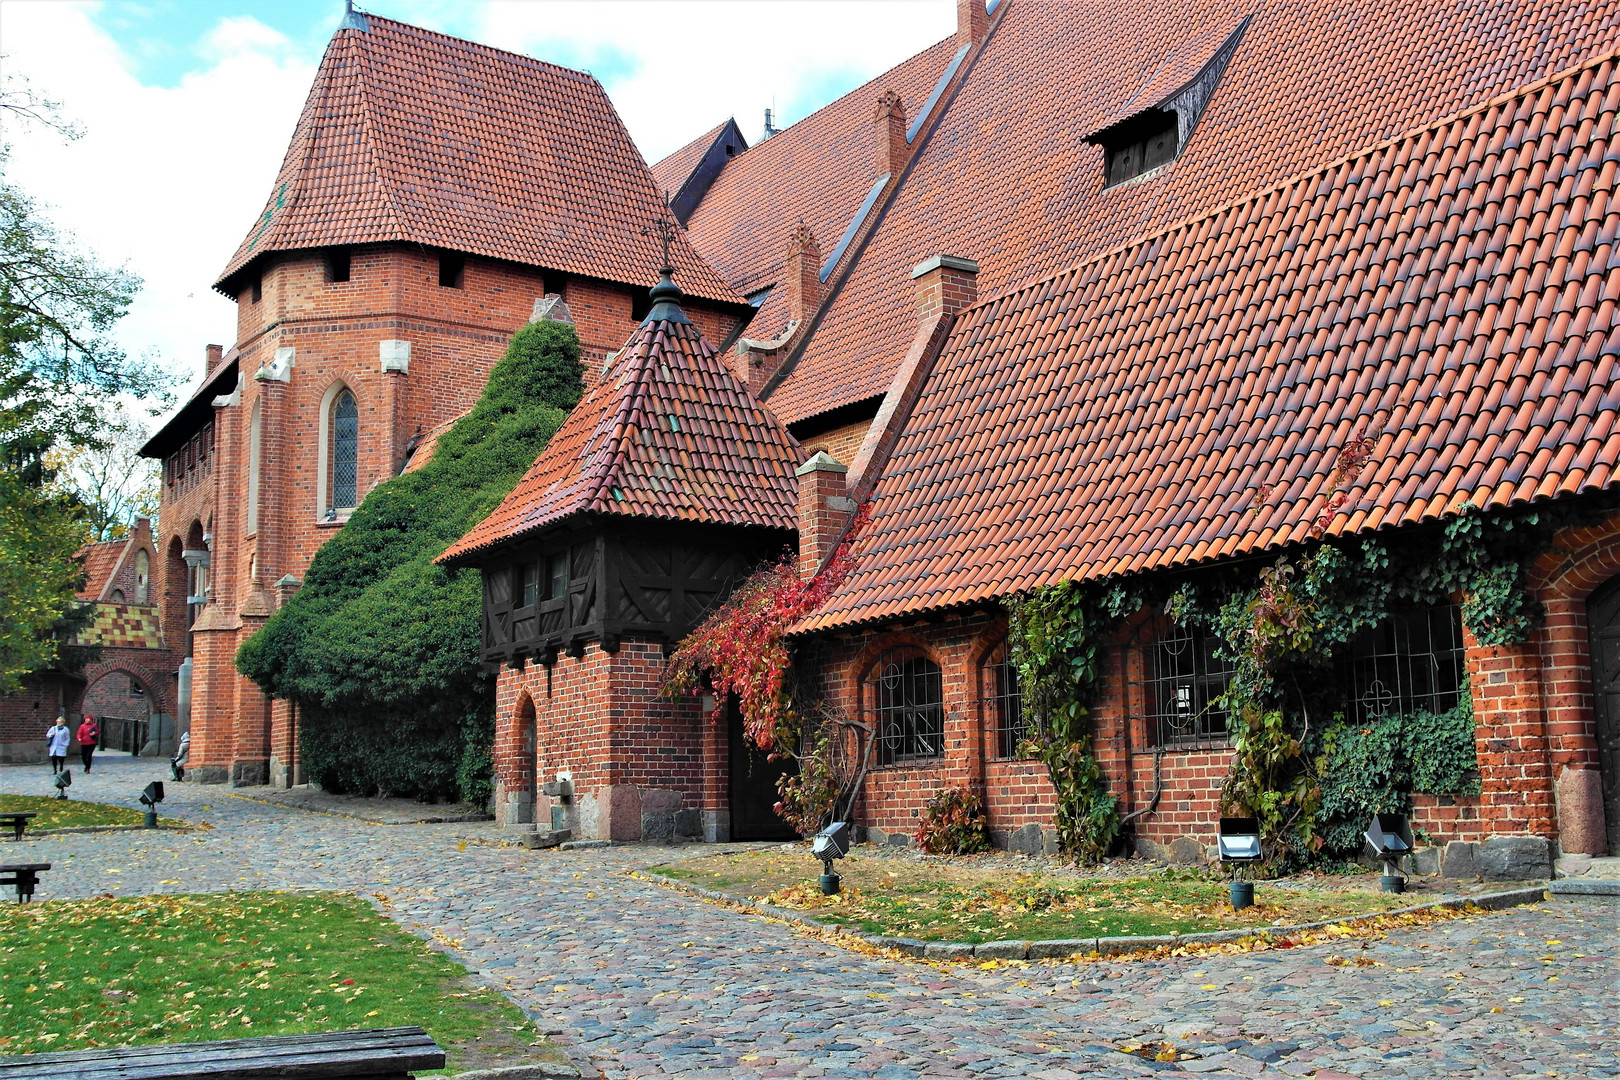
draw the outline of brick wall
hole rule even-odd
[[[0,764],[45,762],[46,758],[44,736],[46,729],[52,726],[69,689],[65,684],[69,681],[54,672],[42,675],[25,677],[20,691],[0,699]]]
[[[805,452],[807,457],[817,452],[825,452],[845,466],[849,466],[853,461],[872,423],[871,418],[866,418],[818,434],[805,440]]]
[[[551,667],[529,662],[521,670],[503,667],[497,679],[496,803],[502,822],[516,824],[514,815],[539,784],[565,776],[572,781],[574,796],[564,807],[568,827],[581,837],[621,840],[665,838],[677,831],[697,836],[704,801],[713,799],[714,776],[725,767],[716,762],[712,720],[699,715],[698,703],[690,697],[671,702],[657,695],[665,658],[661,643],[627,638],[613,654],[589,643],[580,657],[561,655]],[[553,800],[541,795],[534,798],[536,819],[548,823]],[[534,737],[528,737],[531,709]]]

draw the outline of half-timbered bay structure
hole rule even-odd
[[[666,653],[756,565],[790,548],[798,522],[796,471],[803,455],[797,441],[746,389],[680,308],[680,292],[666,269],[645,319],[514,491],[492,515],[446,553],[441,562],[483,567],[485,659],[501,666],[498,715],[515,718],[498,732],[506,822],[532,821],[536,785],[569,783],[570,797],[557,799],[557,827],[611,839],[689,836],[764,838],[785,833],[771,811],[778,771],[759,754],[743,752],[735,728],[701,719],[697,700],[669,701],[656,693]],[[748,813],[732,817],[733,793]]]

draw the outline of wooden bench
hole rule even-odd
[[[40,873],[51,869],[52,863],[0,864],[0,886],[14,886],[17,892],[19,903],[28,902],[32,897]]]
[[[413,1026],[366,1030],[42,1054],[0,1058],[0,1080],[187,1080],[202,1077],[212,1080],[407,1080],[417,1071],[444,1068],[446,1054],[422,1028]]]
[[[0,829],[9,828],[14,831],[14,841],[21,841],[28,821],[38,816],[38,812],[5,812],[0,814]]]

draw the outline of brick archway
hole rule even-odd
[[[102,660],[86,666],[82,673],[83,689],[74,695],[69,715],[77,714],[91,688],[109,675],[120,674],[136,679],[144,686],[149,696],[150,712],[172,717],[176,716],[174,697],[170,687],[172,677],[158,672],[131,658],[106,654],[119,652],[115,649],[106,649]]]

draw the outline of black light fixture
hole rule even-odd
[[[1233,877],[1228,887],[1233,910],[1241,910],[1254,905],[1253,881],[1242,880],[1243,868],[1262,859],[1261,833],[1258,820],[1252,817],[1238,818],[1223,818],[1219,821],[1218,852],[1221,863],[1231,865]]]
[[[153,781],[146,786],[141,795],[139,801],[146,806],[145,819],[145,828],[157,828],[157,804],[161,803],[165,797],[164,785],[162,781]]]
[[[72,783],[70,770],[64,768],[55,775],[53,779],[53,783],[57,790],[57,798],[66,800],[68,798],[66,790]]]
[[[1413,838],[1406,815],[1381,813],[1374,815],[1364,836],[1375,855],[1383,861],[1382,891],[1393,893],[1404,893],[1406,880],[1400,872],[1398,866],[1399,860],[1413,850]]]
[[[812,855],[822,861],[824,871],[819,880],[821,890],[824,895],[833,895],[840,891],[840,876],[833,870],[833,860],[842,858],[848,853],[850,832],[847,822],[835,822],[817,833],[813,840]]]

